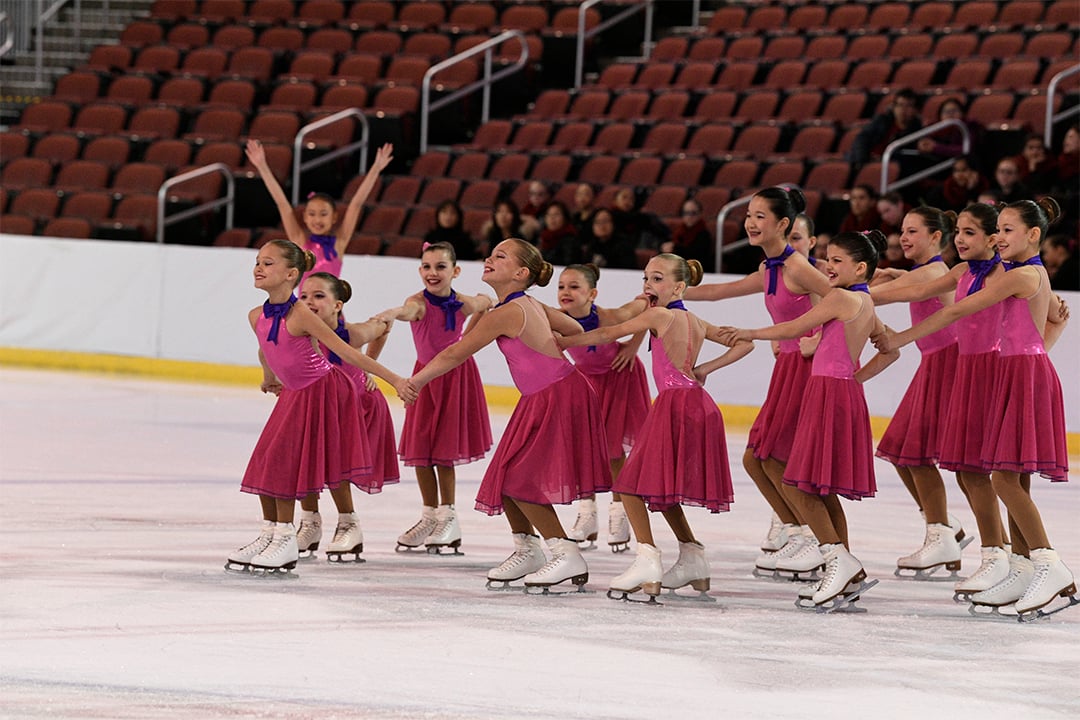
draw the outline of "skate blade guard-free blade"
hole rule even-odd
[[[406,545],[400,543],[399,542],[395,548],[395,552],[402,553],[406,553],[427,554],[428,552],[426,546],[422,544],[414,546]]]
[[[821,604],[816,606],[817,612],[821,614],[840,613],[862,613],[867,612],[865,608],[855,606],[854,603],[858,601],[863,593],[879,583],[877,579],[867,581],[863,579],[857,588],[849,592],[844,592]]]
[[[960,568],[958,561],[955,568],[948,568],[949,574],[937,574],[937,571],[943,568],[947,568],[951,563],[937,565],[926,568],[915,568],[897,567],[894,571],[894,576],[902,579],[906,579],[918,581],[939,582],[958,582],[961,578],[958,573]]]
[[[667,600],[673,600],[683,602],[716,603],[717,599],[711,596],[704,590],[700,590],[695,594],[680,594],[673,588],[668,588],[661,595]]]
[[[526,593],[531,595],[540,594],[544,595],[551,594],[582,593],[587,592],[584,587],[590,575],[586,572],[552,583],[524,583]],[[561,584],[569,581],[577,589],[569,589]]]
[[[284,580],[296,580],[300,577],[294,573],[295,563],[290,563],[278,568],[263,568],[252,566],[250,575],[254,577]]]
[[[308,549],[298,550],[298,559],[301,561],[305,561],[317,559],[317,556],[315,552],[316,548],[312,548]]]
[[[461,540],[456,540],[448,544],[429,544],[425,546],[427,554],[439,556],[443,555],[452,556],[463,556],[464,554],[460,549]]]
[[[646,599],[635,598],[633,594],[636,590],[630,591],[610,589],[605,593],[609,599],[623,602],[656,606],[663,606],[663,603],[659,602],[656,595],[646,594]]]
[[[1017,616],[1018,621],[1022,623],[1032,622],[1038,620],[1044,620],[1057,613],[1076,605],[1080,604],[1080,600],[1076,596],[1075,586],[1072,585],[1064,589],[1049,602],[1041,607],[1026,611]],[[1067,602],[1060,604],[1049,610],[1046,609],[1057,597],[1064,598]]]
[[[801,583],[816,582],[822,580],[820,572],[824,570],[824,564],[809,571],[795,571],[785,570],[778,568],[775,572],[775,579]]]
[[[522,579],[516,578],[513,580],[497,580],[487,579],[484,587],[490,591],[501,592],[520,592],[524,590],[524,584],[514,585],[510,584]]]
[[[349,550],[351,551],[331,552],[326,552],[327,563],[336,565],[359,564],[367,561],[359,555],[361,551]]]
[[[251,568],[250,563],[243,563],[235,561],[227,560],[224,566],[226,572],[234,574],[247,574],[251,572]]]
[[[1007,621],[1012,621],[1020,616],[1013,613],[1001,613],[1002,607],[1013,607],[1013,603],[1001,606],[994,606],[975,603],[971,603],[968,608],[969,614],[974,617],[990,620]]]
[[[595,536],[582,540],[573,540],[578,546],[581,551],[586,551],[596,549],[597,547],[595,540]]]
[[[629,551],[629,542],[610,542],[609,545],[613,554],[618,554]]]

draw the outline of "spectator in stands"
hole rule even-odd
[[[448,243],[453,247],[458,260],[474,260],[479,258],[476,242],[463,228],[463,213],[458,204],[452,200],[445,200],[436,209],[436,226],[426,233],[424,240],[426,244],[434,244],[440,242]]]
[[[545,212],[551,200],[551,194],[549,188],[542,182],[536,180],[529,182],[527,193],[527,202],[520,210],[523,224],[533,237],[537,237],[542,226]]]
[[[539,247],[544,260],[554,265],[565,266],[582,262],[582,246],[577,230],[571,222],[569,210],[563,202],[556,200],[549,203],[544,214],[544,223],[539,235]]]
[[[714,255],[715,239],[709,232],[702,214],[702,207],[695,199],[691,198],[683,202],[680,221],[673,230],[671,240],[661,243],[660,252],[678,255],[686,259],[697,259],[708,273],[714,271],[715,265]]]
[[[493,210],[491,219],[487,221],[481,229],[482,239],[481,251],[485,254],[505,239],[512,238],[520,238],[532,243],[534,237],[528,234],[523,224],[520,212],[514,202],[508,199],[503,199],[496,202]]]
[[[636,205],[636,196],[633,188],[623,187],[616,192],[611,210],[615,224],[616,232],[629,238],[635,248],[643,248],[658,250],[659,246],[670,238],[670,229],[656,215],[640,211]]]
[[[994,181],[991,187],[997,192],[999,202],[1011,203],[1024,199],[1032,199],[1032,195],[1024,183],[1020,181],[1019,170],[1016,160],[1012,156],[1000,159],[994,173]]]
[[[593,214],[590,226],[590,234],[585,251],[585,258],[602,268],[613,268],[636,269],[637,263],[634,243],[627,237],[617,231],[612,211],[605,208],[598,208]]]
[[[886,248],[882,257],[879,262],[878,268],[894,268],[908,270],[913,266],[913,262],[907,259],[904,255],[899,233],[893,233],[886,237]]]
[[[1044,265],[1050,280],[1051,288],[1055,290],[1080,291],[1080,260],[1075,245],[1065,235],[1055,234],[1046,238],[1041,244],[1041,254]]]
[[[900,232],[903,219],[909,209],[901,194],[895,191],[890,191],[881,196],[877,201],[876,205],[880,220],[880,228],[886,236]]]
[[[917,97],[914,91],[908,88],[898,90],[888,111],[878,115],[857,135],[849,152],[848,161],[861,165],[873,159],[880,159],[886,147],[895,140],[921,129],[922,123],[918,116]]]
[[[955,126],[950,126],[937,131],[931,135],[920,139],[917,143],[917,148],[919,152],[932,157],[934,162],[949,158],[954,158],[964,154],[963,145],[963,132]],[[960,100],[955,98],[949,98],[941,103],[939,107],[937,121],[950,120],[958,120],[963,121],[967,128],[970,139],[970,152],[975,152],[981,143],[983,131],[981,126],[977,123],[966,121],[963,116],[963,107]]]
[[[1019,179],[1034,193],[1047,193],[1053,184],[1056,174],[1055,160],[1048,151],[1041,135],[1033,133],[1026,136],[1021,154],[1015,158],[1019,172]]]
[[[981,194],[990,188],[989,182],[980,172],[974,157],[969,155],[957,158],[953,165],[952,172],[940,188],[930,192],[928,204],[944,211],[949,210],[959,213],[967,206],[976,202]]]
[[[1063,137],[1061,153],[1057,157],[1055,164],[1056,185],[1067,193],[1070,191],[1075,194],[1078,176],[1080,176],[1080,125],[1075,124],[1068,128]]]
[[[579,236],[583,237],[588,234],[590,220],[595,209],[595,191],[589,183],[582,182],[578,184],[575,190],[573,199],[574,207],[571,217],[571,221],[577,229]]]
[[[854,187],[849,194],[849,212],[841,222],[839,232],[863,232],[873,229],[881,229],[882,219],[876,207],[878,196],[873,187],[865,184],[861,184]]]

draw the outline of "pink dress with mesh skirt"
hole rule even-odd
[[[531,349],[521,339],[502,336],[496,342],[506,359],[516,386],[522,395],[510,418],[481,483],[476,500],[476,509],[492,516],[503,512],[503,497],[540,505],[568,504],[594,493],[610,490],[611,480],[603,422],[598,397],[587,379],[564,356],[552,357]],[[523,324],[548,321],[536,301],[524,295],[511,301],[523,308],[525,318]]]
[[[940,458],[940,446],[944,420],[948,411],[951,395],[950,389],[956,374],[958,352],[956,327],[950,325],[915,342],[921,353],[921,361],[877,448],[876,455],[898,466],[935,466]],[[938,297],[909,304],[912,325],[917,324],[945,306]]]
[[[988,469],[1022,473],[1037,473],[1055,482],[1067,482],[1068,460],[1062,391],[1059,378],[1045,350],[1043,341],[1032,319],[1027,299],[1011,297],[1002,301],[1001,355],[997,373],[994,378],[995,391],[988,410],[988,418],[983,443],[983,463]]]
[[[680,369],[674,366],[667,352],[663,335],[657,335],[651,343],[653,377],[659,392],[639,433],[639,437],[615,483],[613,491],[640,496],[652,511],[662,511],[677,505],[704,507],[713,512],[727,511],[734,498],[722,416],[716,404],[694,377],[691,368]],[[672,321],[689,324],[692,318],[686,311],[674,310]],[[691,334],[687,331],[687,363],[693,356],[689,347]]]
[[[868,411],[862,385],[853,377],[858,365],[851,358],[846,343],[844,323],[833,319],[822,326],[822,337],[813,359],[811,376],[805,388],[791,455],[783,476],[784,482],[810,494],[822,495],[835,494],[855,500],[873,496],[877,491],[873,463],[873,444]]]
[[[771,457],[784,464],[789,459],[804,388],[810,376],[812,359],[801,355],[798,338],[779,341],[779,353],[775,361],[766,397],[748,435],[748,447],[753,449],[753,456],[762,460]],[[812,308],[811,296],[792,293],[783,282],[783,266],[779,266],[775,293],[768,293],[768,273],[763,274],[766,308],[775,324],[789,321],[802,316]]]
[[[956,321],[958,355],[954,379],[943,389],[950,394],[948,408],[942,423],[939,466],[950,471],[987,474],[991,471],[982,462],[983,442],[993,388],[997,385],[1001,338],[1000,333],[1003,304],[996,304]],[[969,271],[962,276],[957,287],[955,298],[958,302],[968,295],[977,277]]]
[[[422,387],[416,402],[407,407],[399,447],[402,462],[407,466],[431,467],[436,466],[451,467],[482,459],[492,445],[492,435],[487,406],[476,361],[470,357],[462,364]],[[459,309],[456,313],[454,329],[446,329],[445,315],[441,309],[428,303],[424,316],[410,324],[417,353],[413,374],[417,373],[442,350],[460,340],[466,317]]]
[[[612,460],[622,458],[633,446],[650,407],[650,397],[644,365],[635,357],[629,368],[619,371],[612,370],[611,365],[619,350],[618,342],[595,346],[573,347],[568,349],[577,369],[585,375],[599,396],[607,441],[607,456]]]
[[[401,479],[395,443],[395,434],[391,414],[385,396],[377,387],[371,391],[367,389],[367,374],[358,367],[345,363],[334,363],[334,359],[328,349],[320,343],[320,350],[327,357],[353,381],[356,392],[359,409],[361,429],[368,435],[372,461],[372,471],[371,486],[362,488],[369,492],[374,492],[383,485],[396,483]]]
[[[372,463],[368,440],[359,423],[360,412],[353,381],[314,349],[310,336],[290,336],[284,321],[280,325],[277,343],[266,340],[273,321],[260,315],[255,328],[267,363],[284,387],[258,440],[242,480],[241,491],[282,499],[299,499],[328,487],[336,488],[343,482],[350,482],[373,493]]]

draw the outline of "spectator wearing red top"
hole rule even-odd
[[[882,219],[878,212],[876,205],[878,198],[876,191],[870,186],[865,184],[855,185],[849,194],[849,213],[843,218],[838,232],[863,232],[873,229],[881,229]]]
[[[580,263],[582,259],[582,246],[575,226],[570,222],[568,208],[560,201],[556,200],[549,203],[544,214],[544,225],[539,236],[540,240],[539,247],[544,260],[554,265],[565,266]]]

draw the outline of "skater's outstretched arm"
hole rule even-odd
[[[895,280],[871,287],[871,295],[876,306],[899,302],[917,302],[929,299],[955,290],[960,279],[967,270],[968,265],[965,261],[953,267],[950,271],[931,280],[917,272],[910,272]]]
[[[425,310],[425,302],[421,293],[408,297],[401,306],[394,307],[377,314],[374,318],[384,319],[390,321],[396,320],[401,321],[410,322],[418,320],[423,317]]]
[[[750,295],[763,292],[762,275],[764,269],[760,268],[758,270],[738,280],[721,283],[714,283],[704,284],[692,287],[687,287],[683,294],[683,299],[687,301],[714,301]]]
[[[448,372],[458,366],[500,336],[516,337],[523,324],[523,309],[514,304],[509,304],[494,309],[484,315],[476,324],[473,330],[457,342],[441,351],[421,370],[406,381],[415,400],[415,393],[432,380]]]
[[[266,158],[265,151],[260,141],[253,139],[249,139],[246,146],[246,155],[261,177],[279,212],[283,227],[290,241],[303,248],[307,241],[305,230],[297,220],[294,210],[281,186],[269,168]]]
[[[374,159],[359,187],[350,200],[337,233],[335,247],[339,254],[344,254],[356,228],[361,210],[371,193],[380,174],[393,160],[393,146],[388,143],[380,147],[377,151]]]
[[[857,382],[863,383],[879,374],[896,361],[900,355],[900,350],[890,350],[886,352],[879,352],[853,374]],[[874,327],[871,332],[871,337],[885,333],[887,328],[880,319],[876,319]]]

